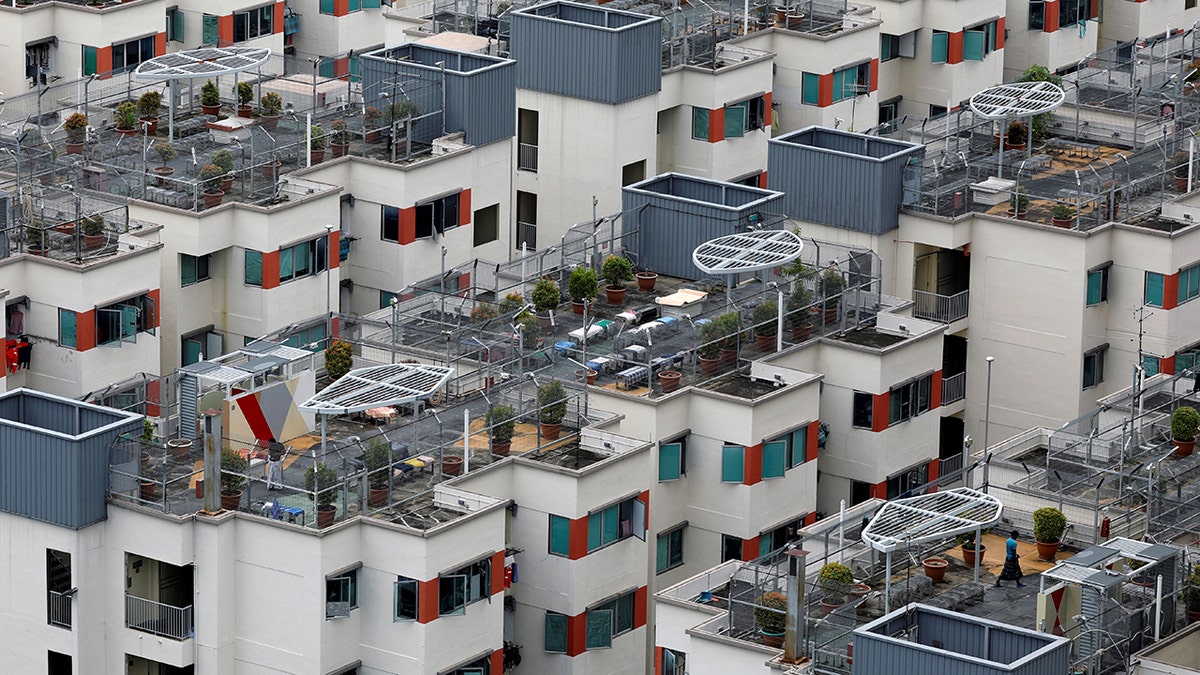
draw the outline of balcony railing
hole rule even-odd
[[[960,453],[952,457],[941,459],[939,461],[939,479],[947,479],[947,477],[953,477],[962,471],[964,466],[964,453]]]
[[[538,146],[534,144],[522,143],[518,143],[518,170],[534,172],[538,172]]]
[[[48,590],[48,624],[70,629],[71,627],[72,615],[71,598],[69,594]]]
[[[945,404],[956,402],[965,398],[965,385],[966,371],[942,379],[942,403]]]
[[[191,637],[193,626],[193,607],[189,606],[181,608],[133,596],[126,595],[126,626],[131,628],[174,639],[181,640]]]
[[[915,304],[913,315],[919,318],[932,320],[944,323],[951,323],[967,317],[969,304],[969,291],[965,290],[954,295],[948,296],[917,290],[913,291]]]

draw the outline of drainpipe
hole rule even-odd
[[[218,449],[222,438],[222,425],[221,412],[215,409],[209,409],[204,412],[203,457],[204,478],[203,493],[203,508],[206,513],[215,513],[221,510],[219,498],[220,474],[220,466]]]
[[[801,610],[805,605],[805,582],[806,558],[808,551],[793,549],[787,552],[788,560],[787,593],[787,610],[783,657],[786,662],[794,662],[800,658],[800,648],[807,644],[806,623],[801,615]]]

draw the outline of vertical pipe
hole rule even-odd
[[[1156,642],[1160,639],[1160,635],[1162,620],[1162,611],[1163,577],[1161,571],[1156,577],[1155,612],[1154,638]]]
[[[979,583],[980,567],[980,563],[982,556],[980,549],[983,545],[981,539],[982,533],[982,529],[977,527],[975,533],[975,554],[973,574],[973,579],[975,583]]]
[[[890,595],[892,571],[892,563],[891,565],[892,554],[890,550],[885,553],[885,596],[884,600],[885,606],[884,613],[886,614],[890,613]]]
[[[1193,187],[1195,153],[1195,138],[1193,137],[1189,139],[1188,165],[1187,180],[1187,192],[1190,193]]]
[[[463,431],[464,437],[463,448],[463,474],[469,473],[470,453],[470,413],[468,408],[464,408],[463,413]]]
[[[839,561],[844,563],[846,546],[845,545],[845,522],[846,500],[842,499],[840,502],[839,513]]]
[[[781,286],[778,290],[777,311],[776,340],[776,352],[782,351],[783,347],[783,337],[784,315],[785,310],[784,301],[784,294]]]
[[[987,367],[987,379],[985,399],[985,414],[984,445],[983,449],[986,462],[990,452],[989,440],[990,420],[990,396],[992,365],[995,357],[989,356],[986,357]],[[985,477],[983,486],[985,494],[988,490],[987,469],[987,464],[985,464]]]

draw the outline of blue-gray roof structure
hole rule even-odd
[[[663,274],[690,279],[700,278],[701,273],[692,259],[692,251],[702,243],[727,235],[746,231],[748,227],[780,222],[785,194],[770,190],[674,173],[665,173],[622,188],[622,209],[627,226],[633,224],[638,230],[635,246],[639,265]]]
[[[826,128],[812,126],[769,140],[767,188],[787,193],[786,212],[792,218],[872,234],[881,234],[897,228],[900,208],[905,197],[904,186],[905,167],[911,163],[919,164],[924,157],[925,147],[917,144]]]
[[[510,53],[517,61],[518,84],[521,88],[611,104],[618,104],[656,93],[661,89],[662,32],[661,18],[592,5],[553,1],[515,11],[511,15]]]
[[[105,518],[110,445],[123,434],[141,435],[144,416],[24,389],[17,389],[0,396],[0,510],[74,529],[85,527]]]
[[[444,112],[446,133],[465,132],[465,141],[470,145],[481,146],[515,135],[515,115],[516,63],[509,59],[418,44],[407,44],[396,47],[380,49],[363,55],[360,59],[364,98],[368,105],[384,110],[388,104],[407,99],[415,104],[423,115],[443,108],[442,77],[445,77]],[[442,130],[433,118],[419,122],[414,129],[414,139],[427,144],[442,134]]]

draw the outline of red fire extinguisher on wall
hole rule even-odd
[[[1107,516],[1101,521],[1100,530],[1100,538],[1106,538],[1110,537],[1110,531],[1111,519]]]

